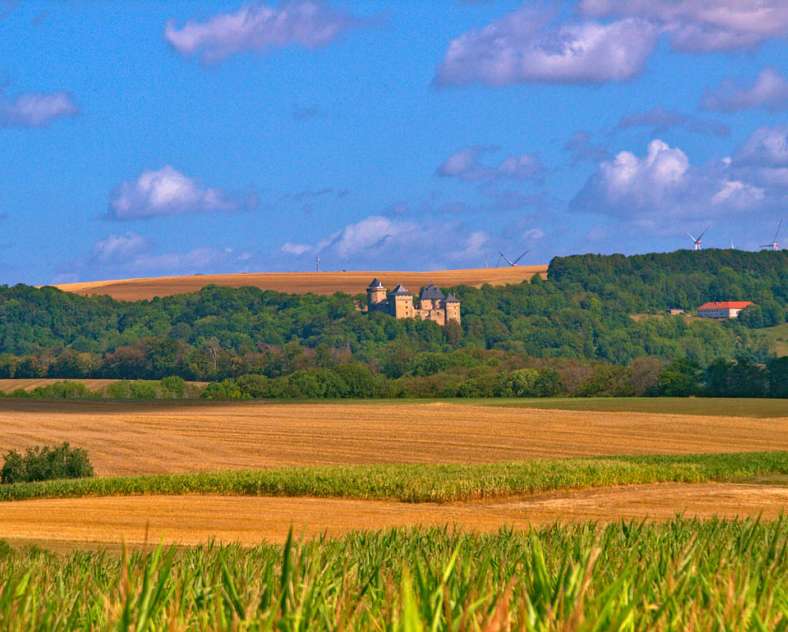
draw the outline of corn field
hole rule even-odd
[[[0,544],[0,628],[7,630],[194,630],[217,629],[250,630],[536,630],[788,630],[788,521],[698,521],[679,518],[662,524],[625,522],[599,527],[592,524],[552,527],[526,532],[502,531],[494,535],[475,535],[440,529],[355,533],[338,540],[323,539],[252,548],[212,545],[189,549],[162,548],[119,555],[103,552],[74,552],[63,556],[37,549],[16,549]]]
[[[666,482],[683,482],[687,483],[747,481],[757,477],[782,476],[788,474],[788,451],[666,456],[613,457],[580,459],[540,459],[511,463],[473,464],[408,464],[307,467],[122,477],[101,477],[0,485],[0,502],[44,498],[154,494],[209,494],[251,496],[309,496],[369,499],[393,499],[405,502],[443,502],[480,499],[537,493],[563,489]]]

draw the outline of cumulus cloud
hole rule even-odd
[[[269,6],[262,4],[249,4],[232,13],[220,13],[204,21],[189,21],[180,28],[172,21],[167,23],[164,35],[169,44],[179,53],[185,56],[197,56],[207,62],[217,62],[237,53],[248,52],[264,52],[272,49],[296,46],[312,49],[328,45],[348,30],[359,24],[359,20],[318,0],[297,0],[277,6]]]
[[[733,213],[750,212],[763,206],[767,201],[767,191],[755,183],[746,180],[733,162],[727,161],[711,164],[701,168],[692,166],[688,157],[680,148],[670,146],[658,138],[649,144],[646,156],[640,157],[628,151],[619,152],[613,159],[601,163],[571,203],[572,210],[602,213],[632,220],[663,221],[667,218],[711,218]]]
[[[787,37],[788,33],[788,4],[782,0],[580,0],[580,11],[587,16],[613,18],[645,19],[655,23],[668,35],[675,49],[690,52],[710,52],[752,48],[770,39]]]
[[[775,111],[788,109],[788,80],[775,70],[770,68],[763,69],[753,83],[747,85],[727,80],[714,90],[707,92],[702,101],[702,105],[705,109],[726,112],[732,112],[756,108],[764,108],[771,111]]]
[[[543,174],[544,168],[538,157],[532,154],[511,155],[497,165],[487,165],[482,163],[481,158],[486,153],[494,151],[495,147],[477,146],[471,146],[459,150],[447,158],[436,170],[436,174],[443,177],[455,178],[468,182],[479,182],[503,179],[523,180],[539,178]]]
[[[96,242],[94,246],[94,258],[103,263],[127,261],[133,257],[148,249],[149,245],[147,240],[139,234],[132,232],[119,235],[112,234],[105,238]]]
[[[8,98],[0,94],[0,126],[7,127],[45,127],[57,119],[67,117],[72,117],[78,114],[78,109],[71,96],[65,92],[57,92],[53,93],[23,93],[14,98]]]
[[[694,116],[670,110],[657,106],[648,111],[629,115],[622,117],[616,126],[615,130],[623,130],[640,127],[649,129],[652,136],[676,128],[680,128],[695,133],[719,136],[727,136],[730,132],[729,127],[716,121],[707,120]]]
[[[441,86],[479,83],[494,86],[531,82],[560,83],[598,83],[627,80],[639,74],[658,37],[658,30],[648,21],[632,18],[606,23],[588,21],[556,25],[547,13],[526,5],[480,29],[471,31],[452,40],[434,79]]]
[[[144,171],[136,180],[123,182],[112,194],[108,214],[110,218],[120,220],[140,219],[197,212],[228,211],[255,206],[256,200],[252,197],[242,199],[231,196],[218,189],[207,187],[181,173],[169,165],[165,165],[162,169]]]

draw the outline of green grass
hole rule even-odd
[[[749,398],[715,398],[675,397],[645,398],[632,397],[612,398],[598,398],[550,398],[454,400],[453,401],[492,406],[519,407],[566,410],[624,412],[634,412],[720,416],[735,416],[761,418],[788,417],[788,400],[783,399]]]
[[[678,518],[662,524],[624,522],[600,528],[594,525],[557,526],[524,532],[502,531],[493,535],[474,535],[439,529],[355,533],[338,540],[322,540],[252,548],[210,545],[192,549],[157,549],[151,553],[135,552],[124,558],[101,552],[74,552],[63,557],[36,549],[16,550],[0,542],[0,626],[4,630],[277,630],[384,630],[408,632],[463,630],[593,631],[622,630],[785,630],[788,625],[788,529],[785,521],[697,521]]]
[[[89,478],[0,485],[0,501],[83,496],[121,496],[147,494],[208,494],[254,496],[304,496],[391,499],[407,502],[443,502],[531,494],[560,489],[666,482],[742,481],[788,474],[788,452],[757,453],[536,460],[515,463],[435,465],[379,465],[337,466],[126,477]]]

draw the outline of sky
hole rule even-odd
[[[319,256],[321,270],[430,269],[495,266],[526,251],[522,264],[546,263],[555,256],[579,253],[639,253],[692,247],[688,233],[703,235],[703,247],[755,249],[771,242],[788,205],[788,7],[786,0],[578,0],[573,2],[300,0],[241,4],[236,1],[36,2],[0,0],[0,283],[57,283],[95,279],[221,272],[314,270]]]

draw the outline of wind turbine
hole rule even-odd
[[[521,254],[513,261],[506,257],[503,252],[499,251],[500,257],[504,259],[510,266],[515,267],[518,263],[524,256],[530,252],[530,250],[526,250]]]
[[[783,220],[781,219],[778,224],[777,230],[776,231],[772,242],[768,244],[763,245],[759,246],[762,248],[766,248],[770,249],[774,251],[778,251],[781,249],[778,241],[778,237],[781,229]]]
[[[687,235],[692,239],[693,243],[693,250],[698,251],[702,250],[702,239],[704,234],[708,231],[709,227],[708,227],[696,237],[691,234],[688,231]]]

